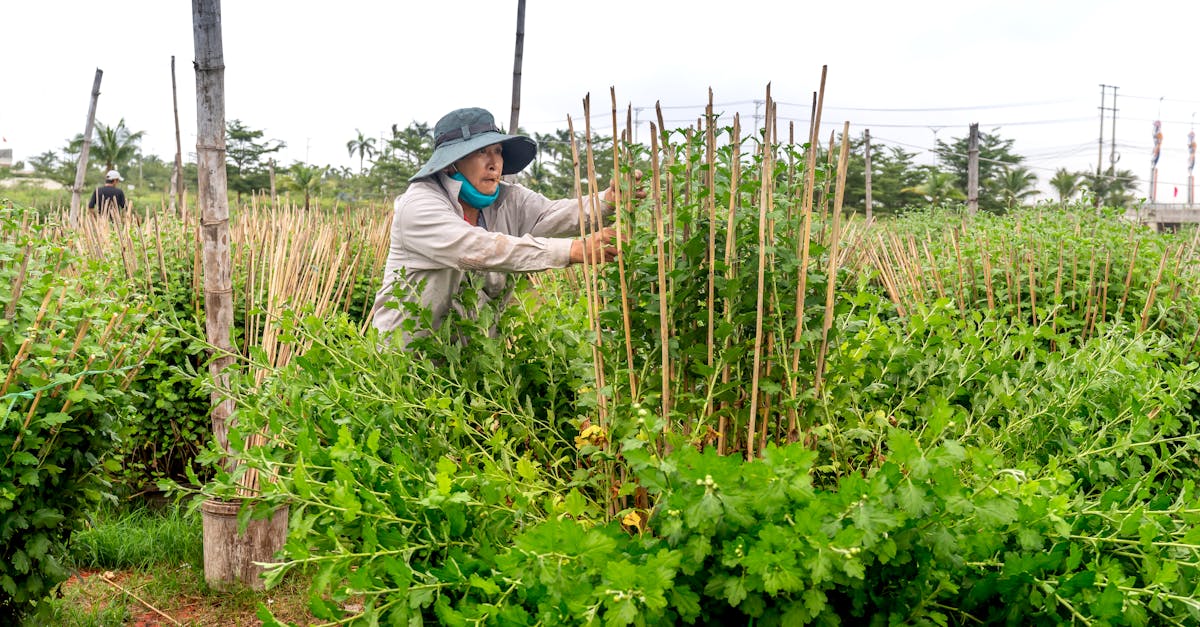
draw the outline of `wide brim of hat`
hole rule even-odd
[[[490,145],[501,143],[503,149],[504,165],[502,171],[504,175],[514,174],[521,171],[533,161],[536,155],[537,143],[529,137],[492,132],[488,132],[472,136],[466,140],[446,143],[436,149],[428,161],[409,181],[414,181],[434,174],[475,151]]]

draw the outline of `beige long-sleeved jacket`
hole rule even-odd
[[[474,312],[465,311],[459,297],[465,279],[479,288],[477,305],[507,297],[509,273],[524,273],[568,266],[572,239],[579,237],[580,203],[574,199],[553,200],[520,185],[501,183],[498,201],[482,211],[481,226],[473,226],[465,221],[458,197],[462,183],[441,173],[413,182],[405,193],[396,199],[388,256],[381,288],[376,295],[372,325],[384,333],[400,329],[409,313],[391,303],[395,295],[404,301],[417,303],[431,311],[434,326],[439,326],[452,307],[461,315],[472,316]],[[590,200],[584,197],[585,224],[590,224]],[[601,216],[609,212],[602,202]],[[400,343],[408,343],[406,333]]]

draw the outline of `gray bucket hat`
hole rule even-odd
[[[476,150],[498,143],[502,144],[504,163],[502,174],[514,174],[525,168],[536,157],[537,143],[530,137],[504,134],[495,124],[492,114],[481,108],[464,108],[455,110],[442,117],[434,127],[434,151],[429,160],[409,181],[414,181],[436,173]]]

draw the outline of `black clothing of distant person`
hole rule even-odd
[[[116,209],[125,209],[126,203],[124,192],[115,184],[123,179],[117,170],[110,170],[106,175],[105,185],[96,189],[89,201],[88,208],[93,210],[99,205],[101,215],[105,214]]]

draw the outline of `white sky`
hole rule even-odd
[[[1133,170],[1147,194],[1154,119],[1164,121],[1158,200],[1187,195],[1187,134],[1200,107],[1200,75],[1195,74],[1200,8],[1196,3],[1149,0],[945,0],[808,2],[777,0],[609,1],[527,0],[520,124],[526,131],[549,132],[565,127],[568,114],[582,131],[582,98],[591,93],[594,131],[611,133],[611,88],[615,88],[623,127],[626,107],[640,108],[638,137],[644,141],[658,101],[667,120],[687,124],[701,114],[710,87],[720,111],[739,112],[748,127],[769,83],[782,120],[795,120],[797,136],[807,133],[810,106],[824,64],[828,66],[822,137],[849,120],[855,136],[869,127],[875,143],[900,145],[928,164],[934,140],[964,137],[972,121],[1009,139],[1044,184],[1056,168],[1095,169],[1099,149],[1101,84],[1118,86],[1116,133],[1119,168]],[[487,107],[505,127],[510,115],[516,0],[396,1],[227,0],[222,5],[227,120],[237,119],[288,145],[280,160],[358,167],[345,148],[357,129],[377,138],[417,120],[432,125],[447,111],[464,106]],[[171,161],[175,148],[169,59],[175,57],[184,152],[195,153],[195,72],[190,2],[154,0],[0,0],[0,135],[19,161],[63,146],[84,127],[95,69],[104,70],[97,120],[144,131],[143,151]],[[1108,166],[1111,119],[1105,118],[1103,160]]]

